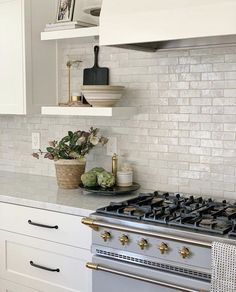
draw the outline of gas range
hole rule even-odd
[[[131,292],[154,291],[168,292],[181,291],[191,292],[210,291],[211,271],[211,246],[213,241],[221,241],[235,244],[236,228],[236,203],[217,201],[207,198],[191,196],[186,196],[176,193],[154,192],[155,193],[141,194],[134,198],[117,203],[111,203],[107,206],[99,209],[88,218],[83,218],[82,223],[92,228],[92,243],[93,263],[88,263],[87,267],[93,270],[94,287],[92,292],[102,292],[101,277],[107,284],[107,292],[110,288],[114,292],[122,290]],[[122,287],[124,279],[131,287]],[[115,279],[120,279],[123,278],[116,286]]]
[[[220,201],[215,201],[210,198],[197,197],[191,196],[184,196],[177,193],[159,192],[157,191],[153,193],[141,194],[135,198],[118,203],[110,203],[110,205],[103,208],[99,208],[96,212],[104,215],[137,220],[145,222],[146,221],[155,224],[161,224],[179,227],[193,231],[200,231],[204,233],[221,235],[228,234],[228,236],[236,236],[236,203],[227,203],[226,200]]]

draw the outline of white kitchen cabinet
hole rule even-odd
[[[91,256],[89,251],[84,249],[74,248],[65,245],[57,244],[21,235],[3,231],[0,231],[0,277],[9,281],[13,281],[22,285],[26,283],[28,286],[40,291],[47,292],[85,292],[89,291],[90,277],[90,272],[85,267],[87,261],[91,261]],[[45,269],[53,269],[50,271]]]
[[[66,245],[68,245],[85,249],[89,249],[91,245],[91,238],[92,234],[90,229],[85,226],[81,223],[81,217],[77,216],[44,210],[4,203],[0,203],[0,229],[33,237]]]
[[[0,278],[3,284],[0,289],[0,292],[15,292],[29,292],[33,291],[48,292],[91,292],[91,271],[86,268],[86,262],[91,260],[92,255],[90,251],[91,241],[91,230],[85,227],[81,222],[82,217],[62,213],[5,203],[0,203]],[[26,284],[29,290],[20,288]],[[16,288],[13,286],[10,284],[15,282]],[[34,225],[29,224],[29,219]],[[57,228],[49,228],[57,225]]]
[[[40,290],[37,290],[33,289],[23,286],[16,284],[15,283],[0,279],[0,292],[40,292]]]
[[[46,23],[51,22],[55,16],[55,0],[0,0],[0,88],[0,114],[24,114],[32,112],[36,112],[40,110],[41,105],[51,105],[56,97],[56,74],[55,69],[56,65],[55,44],[40,41],[40,34]]]

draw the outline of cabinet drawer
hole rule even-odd
[[[0,279],[0,292],[41,292],[40,290],[36,290],[34,289],[28,288],[24,286],[19,285],[12,282],[7,281],[2,279]]]
[[[28,286],[37,291],[48,292],[89,292],[91,283],[91,272],[85,266],[86,262],[91,260],[91,255],[89,251],[82,249],[63,245],[21,235],[3,231],[0,231],[0,277],[13,282]]]
[[[85,226],[81,223],[81,217],[49,211],[27,207],[4,203],[0,203],[0,229],[14,232],[34,237],[51,241],[82,248],[86,249],[90,249],[91,241],[91,230]]]

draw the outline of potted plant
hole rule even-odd
[[[65,189],[73,189],[78,188],[81,181],[81,175],[85,172],[86,160],[86,156],[96,145],[100,144],[104,145],[108,142],[107,138],[102,136],[98,136],[99,128],[91,128],[88,132],[79,130],[75,132],[69,131],[67,136],[63,137],[60,141],[49,141],[49,147],[46,148],[46,153],[40,150],[37,152],[32,154],[35,158],[39,159],[39,155],[44,155],[44,158],[54,160],[55,164],[57,180],[59,187]]]

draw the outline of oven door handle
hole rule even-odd
[[[111,273],[117,275],[122,276],[136,280],[138,280],[149,283],[162,286],[165,287],[174,289],[179,291],[186,292],[208,292],[205,290],[194,290],[186,287],[180,286],[174,284],[161,281],[133,274],[110,268],[105,266],[99,265],[101,264],[91,263],[90,262],[86,264],[86,267],[93,270],[101,271]]]

